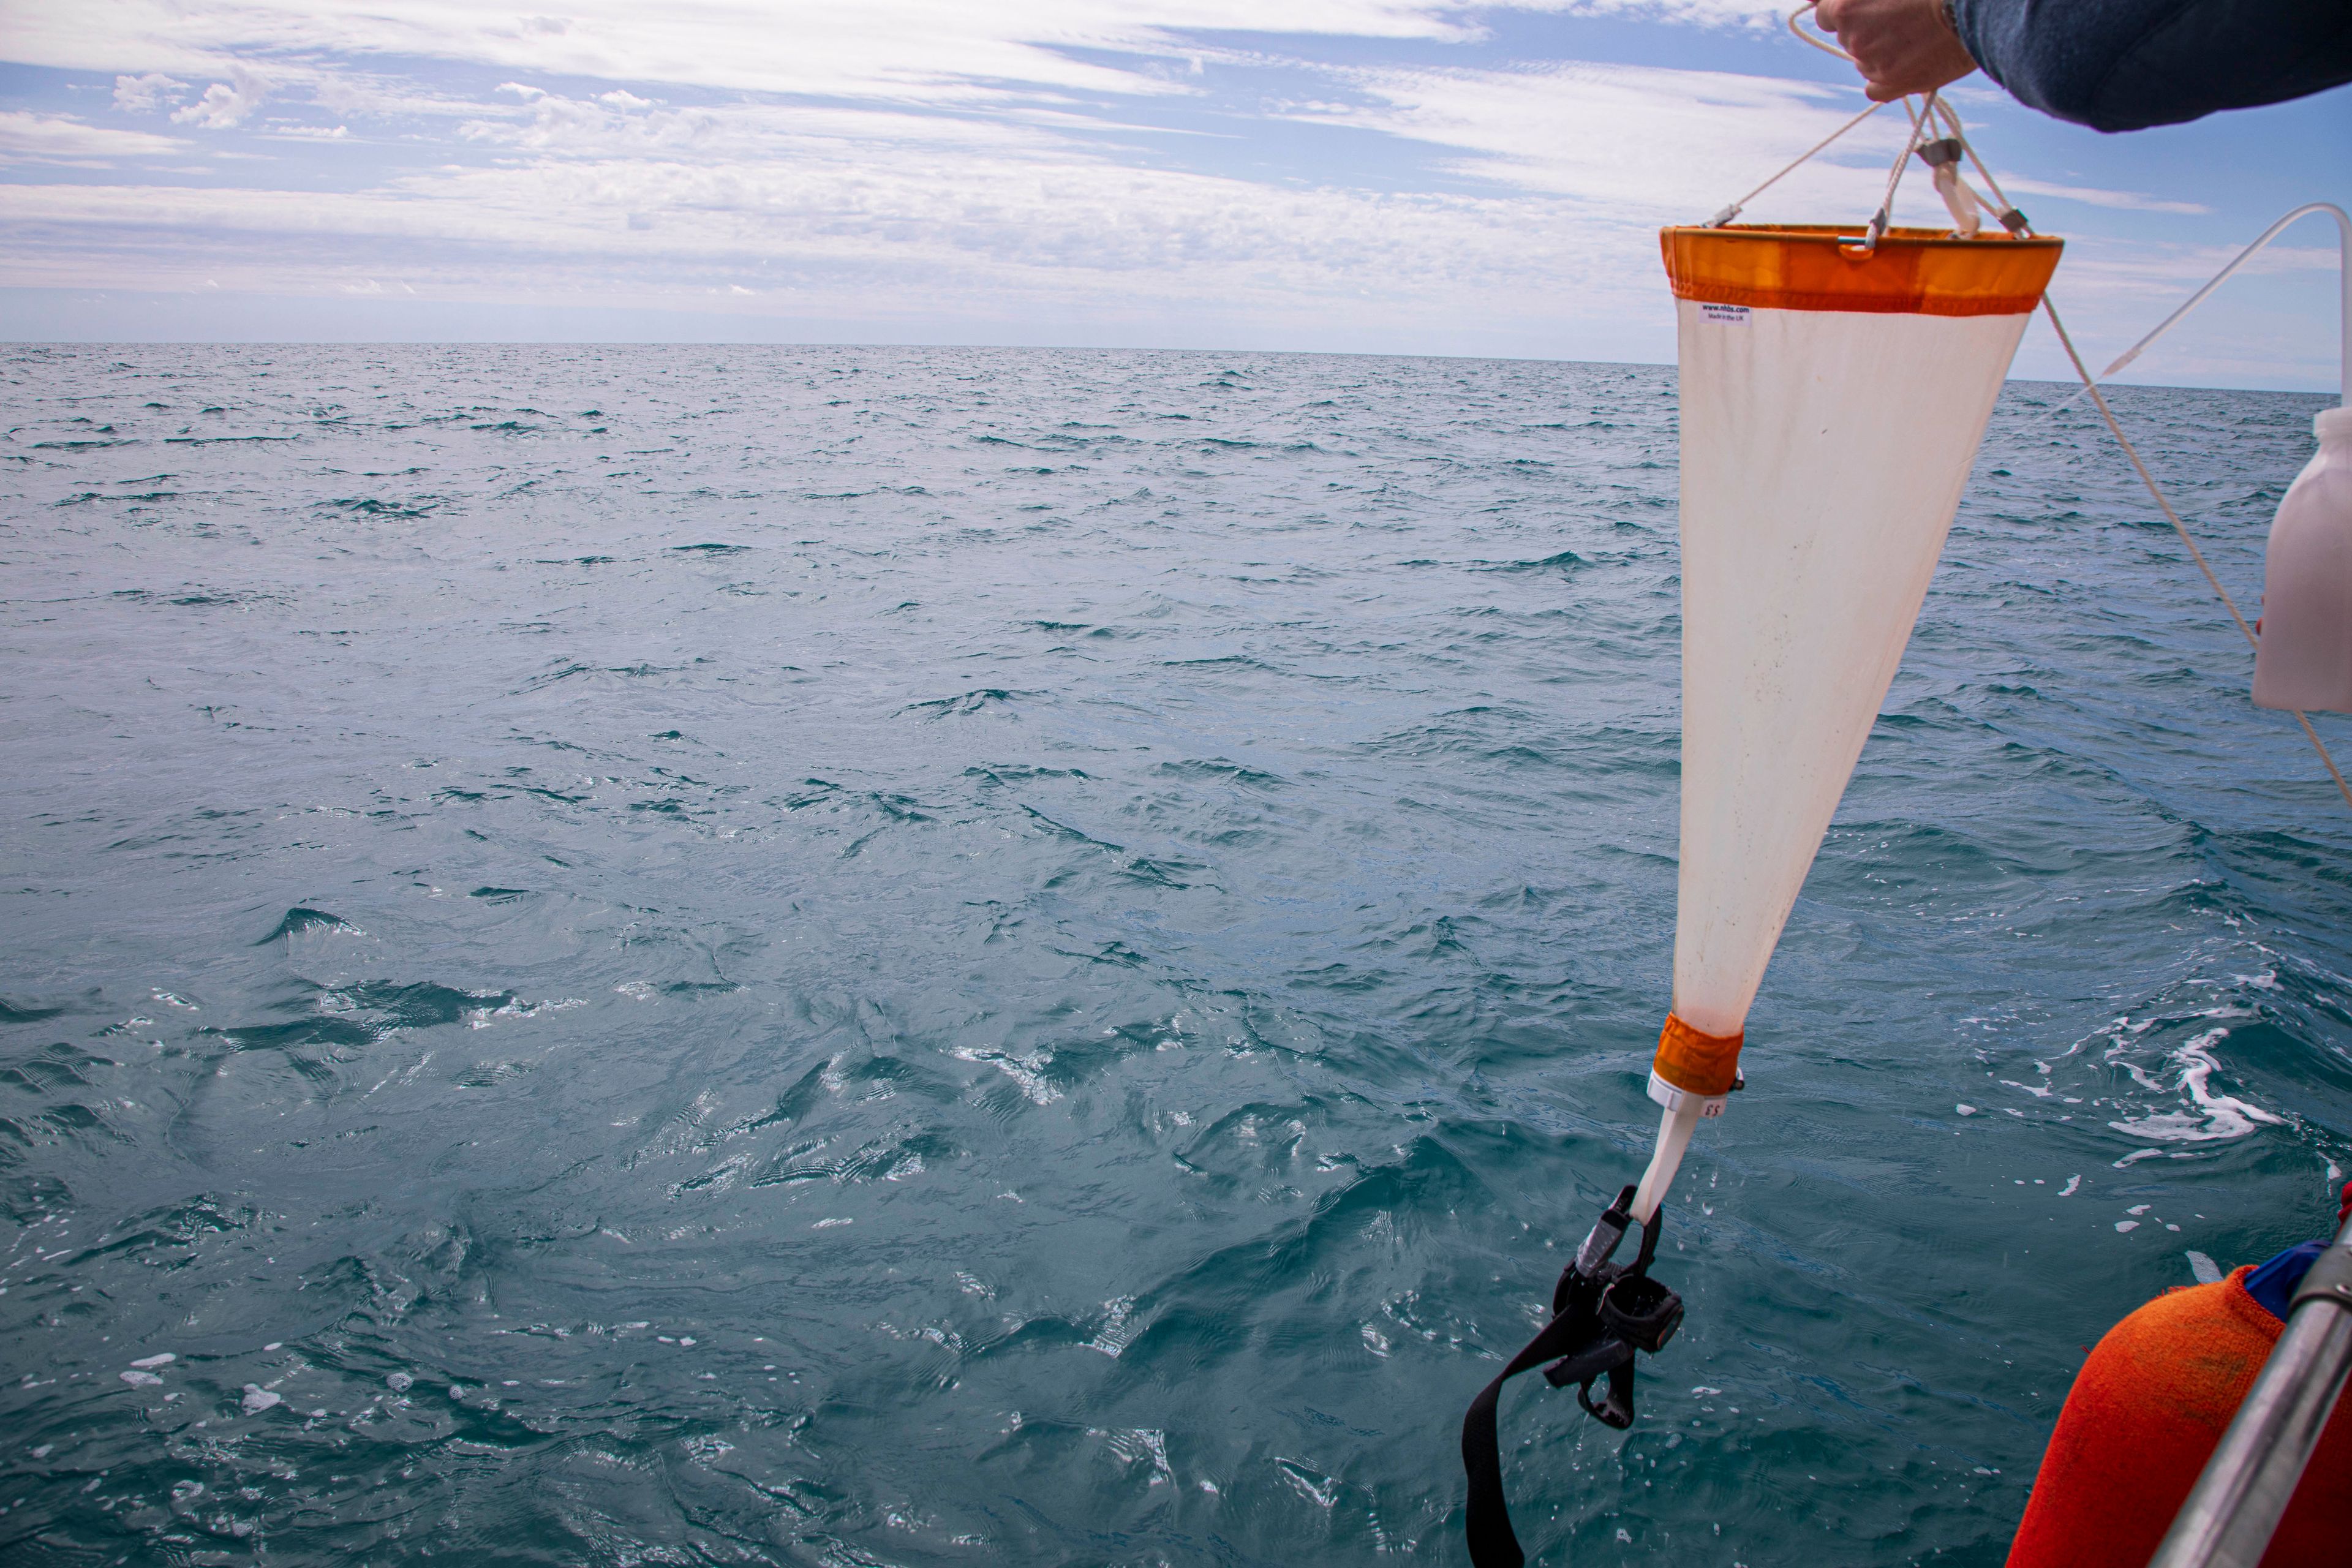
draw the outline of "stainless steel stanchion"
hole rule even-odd
[[[2316,1259],[2293,1299],[2287,1321],[2270,1356],[2155,1555],[2149,1568],[2257,1568],[2352,1370],[2352,1220]]]

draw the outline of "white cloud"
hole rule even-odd
[[[1668,317],[1649,233],[1578,216],[1562,200],[1286,189],[1215,175],[1128,166],[1073,153],[1038,132],[1014,149],[995,127],[961,146],[939,136],[919,144],[807,133],[769,160],[535,157],[509,166],[436,171],[369,193],[48,185],[19,191],[16,216],[65,239],[14,248],[0,264],[0,282],[21,285],[143,281],[142,287],[191,287],[236,260],[241,290],[300,294],[386,279],[383,257],[402,256],[402,279],[436,296],[657,303],[714,289],[735,309],[782,317],[908,323],[908,333],[1013,334],[1149,342],[1197,333],[1310,346],[1334,340],[1300,322],[1361,321],[1380,341],[1600,355],[1639,353],[1642,330],[1661,340]],[[1609,315],[1614,338],[1584,331],[1579,323],[1595,309]]]
[[[56,164],[91,167],[106,166],[119,160],[150,158],[184,153],[187,144],[173,137],[90,125],[71,119],[21,110],[0,110],[0,164]]]
[[[511,70],[753,91],[937,100],[945,93],[983,98],[1037,89],[1126,93],[1177,91],[1165,78],[1083,56],[1107,53],[1161,58],[1187,75],[1194,51],[1181,37],[1195,31],[1453,41],[1475,36],[1475,10],[1636,13],[1706,22],[1746,21],[1768,13],[1761,0],[1517,0],[1479,8],[1454,0],[1292,0],[1271,9],[1258,0],[708,0],[694,5],[650,5],[640,0],[573,0],[562,17],[527,16],[463,0],[209,0],[191,7],[170,0],[81,0],[77,5],[26,5],[11,17],[8,56],[19,62],[74,69],[206,71],[264,54],[284,60],[321,56],[457,59]]]
[[[1558,8],[1582,15],[1637,16],[1641,18],[1713,26],[1731,26],[1776,30],[1783,26],[1792,5],[1782,0],[1572,0]]]
[[[242,255],[241,288],[299,292],[384,282],[384,239],[399,239],[404,281],[453,294],[558,293],[643,300],[714,291],[752,311],[877,320],[927,308],[982,319],[1139,321],[1189,311],[1276,332],[1304,319],[1508,323],[1528,353],[1664,352],[1670,340],[1654,225],[1704,215],[1801,152],[1848,114],[1852,98],[1812,84],[1733,74],[1569,63],[1517,71],[1353,69],[1325,72],[1329,89],[1280,115],[1434,149],[1454,174],[1454,192],[1395,192],[1294,184],[1140,163],[1103,135],[1106,121],[1073,113],[735,101],[670,108],[625,90],[580,98],[512,83],[456,127],[460,140],[494,156],[400,175],[376,189],[333,191],[44,186],[15,192],[15,213],[70,237],[0,263],[0,281],[19,283],[117,269],[120,286],[191,286]],[[1811,166],[1787,186],[1790,205],[1863,214],[1875,201],[1896,127],[1873,122],[1855,136],[1851,163]]]
[[[2212,209],[2203,204],[2159,198],[2135,192],[2092,188],[2050,182],[2005,173],[1997,175],[2005,192],[2016,195],[2037,196],[2076,202],[2112,209],[2190,216],[2209,214]]]
[[[1346,74],[1362,102],[1291,106],[1288,118],[1369,129],[1461,151],[1456,171],[1528,190],[1557,193],[1665,221],[1695,221],[1748,191],[1848,120],[1857,108],[1852,91],[1809,82],[1729,73],[1564,62],[1515,70],[1364,70]],[[1853,129],[1823,154],[1791,173],[1744,215],[1748,221],[1831,213],[1864,219],[1882,195],[1888,163],[1903,139],[1904,122],[1891,109]],[[2001,174],[2005,193],[2129,211],[2194,216],[2212,210],[2201,204]],[[1937,227],[1946,222],[1929,183],[1916,163],[1908,169],[1897,216]]]
[[[2156,310],[2142,325],[2150,326],[2176,302],[2219,271],[2240,253],[2242,247],[2147,242],[2122,244],[2094,240],[2073,242],[2059,285],[2070,291],[2095,291],[2104,299],[2126,304],[2135,319]],[[2334,279],[2341,262],[2336,247],[2274,244],[2247,263],[2240,277],[2315,275],[2319,279]],[[2244,286],[2233,282],[2232,293]]]
[[[174,101],[188,85],[162,73],[152,71],[140,76],[118,75],[115,79],[113,100],[116,108],[126,112],[149,112]]]
[[[2338,372],[2333,322],[2339,257],[2328,246],[2274,246],[2252,260],[2202,309],[2118,378],[2126,382],[2151,380],[2195,384],[2335,387]],[[2071,237],[2051,296],[2086,361],[2096,370],[2140,338],[2237,254],[2240,245],[2140,238],[2124,240],[2078,234]],[[2071,382],[2074,375],[2042,322],[2030,330],[2016,374]],[[2317,332],[2296,325],[2296,318],[2319,324]]]
[[[946,147],[988,156],[1030,157],[1055,152],[1084,157],[1083,146],[1018,117],[999,118],[917,114],[898,110],[740,104],[653,110],[649,100],[634,100],[652,111],[631,112],[608,107],[610,94],[591,100],[537,91],[523,108],[502,108],[457,127],[465,142],[562,158],[690,157],[699,162],[738,163],[750,167],[818,153],[824,156],[852,146],[866,149],[865,156],[887,158],[905,150]],[[1060,129],[1086,132],[1101,130],[1101,121],[1074,119]]]
[[[196,102],[175,111],[171,118],[176,123],[188,123],[207,130],[226,130],[239,125],[267,101],[267,87],[260,77],[242,68],[232,69],[230,83],[212,82]]]
[[[188,162],[189,143],[16,110],[0,121],[0,160],[63,163],[147,159],[152,186],[15,184],[0,282],[297,292],[421,289],[448,299],[562,298],[582,303],[708,297],[747,315],[910,321],[1109,322],[1097,341],[1171,342],[1171,321],[1228,323],[1231,342],[1373,344],[1360,334],[1451,322],[1434,345],[1574,354],[1664,353],[1672,343],[1654,226],[1704,217],[1802,151],[1859,107],[1851,88],[1754,74],[1561,61],[1496,69],[1483,25],[1509,11],[1665,20],[1721,29],[1778,28],[1780,0],[700,0],[686,7],[590,0],[530,16],[449,0],[30,0],[13,10],[0,58],[114,77],[116,108],[210,131],[262,129],[271,155],[239,174],[216,145],[201,169],[166,170],[158,153]],[[1866,215],[1876,203],[1902,123],[1890,110],[1753,205],[1750,220]],[[2095,325],[2163,291],[2158,248],[2098,245],[2095,227],[2070,255],[2064,285]],[[2021,177],[2003,183],[2028,204],[2076,203],[2075,216],[2204,213],[2195,202]],[[1943,222],[1927,180],[1914,166],[1897,220]],[[368,142],[366,160],[301,148],[336,139]],[[1739,45],[1766,70],[1793,44]],[[1377,48],[1312,46],[1315,37],[1386,40]]]
[[[308,98],[319,110],[339,117],[362,116],[383,120],[419,117],[428,120],[470,117],[482,111],[482,104],[475,98],[434,89],[430,84],[411,79],[389,78],[344,64],[296,68],[282,62],[272,62],[272,91],[279,100]]]
[[[1526,190],[1562,195],[1656,221],[1702,218],[1825,136],[1853,113],[1853,94],[1806,82],[1729,73],[1565,62],[1522,70],[1392,69],[1349,72],[1360,101],[1352,105],[1300,105],[1289,111],[1293,119],[1371,130],[1459,151],[1458,172]],[[1835,151],[1791,176],[1790,194],[1835,206],[1874,205],[1878,188],[1856,184],[1838,160],[1864,153],[1879,180],[1898,136],[1895,127],[1872,121],[1857,129]]]

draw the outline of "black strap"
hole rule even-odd
[[[1467,1479],[1465,1530],[1473,1568],[1523,1568],[1526,1556],[1511,1527],[1502,1482],[1497,1426],[1498,1400],[1507,1382],[1528,1370],[1577,1351],[1591,1330],[1576,1314],[1555,1316],[1470,1404],[1462,1428],[1462,1454]],[[1565,1270],[1556,1301],[1565,1296],[1573,1272]]]
[[[1607,1261],[1623,1235],[1636,1188],[1628,1184],[1605,1212],[1554,1288],[1551,1320],[1473,1400],[1465,1416],[1461,1446],[1467,1483],[1465,1526],[1473,1568],[1524,1568],[1525,1554],[1512,1529],[1501,1477],[1497,1414],[1500,1396],[1507,1381],[1547,1362],[1557,1362],[1546,1376],[1556,1386],[1578,1384],[1578,1402],[1588,1414],[1622,1431],[1633,1421],[1635,1339],[1655,1352],[1679,1321],[1680,1303],[1668,1292],[1662,1292],[1674,1319],[1653,1339],[1603,1323],[1606,1293],[1615,1282],[1645,1275],[1658,1244],[1663,1213],[1655,1211],[1644,1225],[1638,1258],[1631,1266],[1614,1267]],[[1597,1406],[1590,1396],[1591,1384],[1605,1373],[1609,1390]],[[1647,1316],[1630,1321],[1646,1324]]]

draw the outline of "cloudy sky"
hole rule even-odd
[[[1847,67],[1791,39],[1762,0],[7,0],[0,35],[0,336],[655,339],[1147,345],[1663,360],[1673,356],[1656,226],[1701,220],[1864,106]],[[2131,137],[2103,137],[2023,111],[1979,76],[1954,95],[2013,199],[2072,244],[2055,291],[2095,358],[2113,355],[2280,212],[2305,199],[2352,202],[2352,91]],[[2335,244],[2313,223],[2142,365],[2145,380],[2316,388],[2335,384]],[[1901,121],[1889,110],[1749,209],[1750,218],[1860,222],[1875,205]],[[2060,374],[2054,346],[2037,330],[2020,370]],[[1940,213],[1915,172],[1897,216]]]

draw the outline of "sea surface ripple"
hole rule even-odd
[[[0,1554],[15,1564],[311,1563],[1255,1564],[1461,1562],[1460,1410],[1539,1321],[1562,1256],[1647,1147],[1643,1069],[1668,998],[1675,857],[1678,639],[1674,375],[1658,368],[1506,362],[966,349],[140,347],[11,349],[0,362]],[[1691,1311],[1621,1436],[1538,1385],[1506,1400],[1507,1475],[1528,1543],[1550,1564],[1998,1564],[2083,1348],[2139,1300],[2323,1231],[2352,1131],[2352,824],[2290,721],[2249,706],[2246,651],[2089,415],[2026,383],[2009,388],[1908,657],[1764,986],[1732,1114],[1703,1131],[1673,1199],[1663,1270]],[[2315,396],[2136,389],[2117,404],[2250,605],[2270,512],[2310,448]]]

